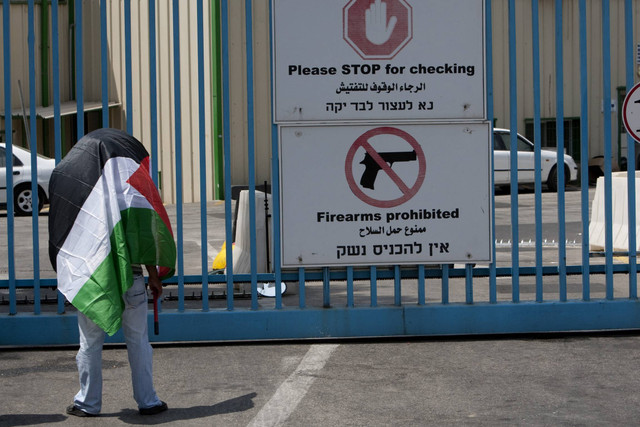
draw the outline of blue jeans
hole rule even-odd
[[[134,284],[123,296],[125,308],[122,318],[122,327],[125,338],[131,372],[134,398],[140,408],[147,408],[161,404],[153,387],[152,374],[152,349],[148,339],[147,316],[148,312],[146,288],[143,276],[134,274]],[[74,398],[74,404],[86,412],[96,414],[101,411],[102,401],[102,350],[105,337],[105,332],[82,313],[78,312],[78,320],[80,339],[80,348],[76,357],[80,383],[80,390]]]

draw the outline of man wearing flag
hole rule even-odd
[[[134,398],[142,415],[149,415],[165,411],[168,406],[157,397],[152,380],[152,351],[148,337],[148,299],[141,265],[145,266],[149,276],[149,287],[156,297],[162,293],[162,280],[172,276],[175,268],[176,250],[170,223],[158,192],[149,174],[149,156],[143,145],[131,135],[117,129],[99,129],[84,136],[55,168],[50,181],[49,252],[51,263],[57,274],[59,291],[78,309],[80,348],[76,358],[80,380],[80,390],[67,410],[68,414],[79,416],[97,416],[102,406],[102,351],[105,334],[114,335],[121,327],[124,333],[131,370]]]

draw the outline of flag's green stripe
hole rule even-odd
[[[130,254],[130,262],[134,264],[162,266],[174,269],[176,260],[176,249],[174,240],[171,232],[155,210],[143,208],[131,208],[121,211],[121,217],[127,231],[127,242]]]
[[[111,247],[110,253],[81,288],[73,300],[73,305],[111,336],[120,329],[122,314],[124,310],[124,303],[122,296],[131,286],[133,281],[131,268],[128,262],[129,254],[125,240],[125,235],[122,222],[118,222],[114,228],[110,237]]]
[[[129,208],[121,212],[122,220],[115,225],[110,237],[111,250],[108,256],[98,267],[81,288],[72,302],[75,307],[93,321],[111,336],[121,327],[121,317],[125,306],[121,296],[132,286],[133,281],[131,270],[131,264],[143,264],[165,266],[173,269],[175,267],[176,253],[175,243],[170,232],[155,210],[144,208]]]

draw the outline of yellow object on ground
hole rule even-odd
[[[226,268],[226,241],[224,241],[220,251],[216,256],[213,262],[212,267],[213,270],[221,270]]]

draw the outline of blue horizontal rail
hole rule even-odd
[[[281,272],[281,280],[295,282],[300,280],[305,282],[322,281],[326,278],[333,281],[345,281],[351,275],[353,280],[380,280],[395,279],[397,274],[396,267],[377,266],[375,270],[375,276],[370,269],[353,269],[350,274],[348,267],[344,269],[334,269],[327,271],[313,271],[305,268],[303,275],[298,272]],[[466,268],[450,268],[444,269],[426,267],[422,269],[413,267],[409,268],[399,268],[399,277],[403,279],[418,279],[422,276],[426,279],[444,279],[466,278],[469,273],[475,278],[491,277],[491,268],[487,267],[474,268],[470,270]],[[230,278],[233,283],[252,283],[252,274],[236,274],[231,277],[223,274],[208,275],[208,283],[212,284],[221,283],[227,283]],[[603,264],[589,266],[588,272],[592,274],[607,274],[610,268],[613,273],[629,273],[629,268],[627,264],[615,264],[609,267]],[[540,270],[535,266],[519,267],[518,271],[521,276],[537,276]],[[586,273],[583,265],[568,265],[566,269],[566,275],[582,275]],[[513,267],[495,267],[495,273],[496,277],[513,277]],[[182,281],[186,284],[202,283],[202,275],[182,275]],[[545,276],[557,276],[560,270],[558,266],[543,266],[541,273]],[[20,288],[34,288],[33,279],[15,279],[15,287]],[[276,279],[274,273],[259,273],[254,277],[260,282],[272,282]],[[57,286],[56,279],[40,279],[40,286],[44,288]],[[174,277],[162,282],[168,285],[179,285],[180,277]],[[0,280],[0,289],[9,287],[10,280]],[[640,266],[636,266],[636,272],[640,272]]]
[[[468,335],[562,332],[631,329],[640,329],[640,302],[627,300],[585,302],[513,303],[490,303],[458,304],[398,307],[394,306],[353,308],[263,310],[237,309],[230,312],[224,309],[206,311],[196,310],[165,310],[159,315],[160,334],[149,338],[157,342],[178,342],[240,340],[281,340],[311,338],[329,338]],[[1,319],[4,331],[0,336],[0,346],[43,345],[64,345],[77,343],[78,333],[76,314],[54,315],[19,314]],[[122,331],[107,339],[107,343],[123,343]],[[151,330],[153,318],[150,314],[148,319]]]

